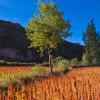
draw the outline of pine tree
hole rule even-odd
[[[100,47],[98,47],[98,46],[100,42],[100,36],[98,32],[96,32],[96,28],[94,22],[94,20],[91,20],[91,22],[87,24],[87,27],[85,32],[83,32],[83,37],[82,38],[84,42],[85,46],[85,50],[84,57],[86,58],[84,58],[89,65],[94,65],[92,64],[96,65],[98,60],[100,61],[100,59],[98,57],[99,54],[98,54],[100,51],[99,49]]]

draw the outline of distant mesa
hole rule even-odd
[[[0,20],[0,58],[16,60],[30,60],[35,59],[33,60],[37,59],[36,60],[40,59],[39,56],[39,55],[34,48],[30,49],[28,49],[29,41],[27,40],[25,28],[20,25],[21,24],[15,23],[14,23],[7,21]],[[76,58],[81,58],[83,54],[83,46],[78,43],[72,43],[68,41],[63,40],[61,44],[53,51],[53,54],[56,56],[62,56],[69,59]]]

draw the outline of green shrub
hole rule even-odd
[[[44,62],[40,65],[43,66],[48,66],[48,62]]]
[[[46,69],[40,65],[37,65],[32,68],[33,72],[33,74],[37,75],[46,74]]]
[[[57,67],[59,71],[64,71],[68,70],[70,63],[70,61],[65,59],[62,60],[57,63]]]
[[[0,60],[0,64],[5,64],[7,62],[4,60]]]
[[[58,62],[64,59],[64,58],[60,56],[58,57],[57,57],[53,59],[52,60],[53,66],[55,66],[59,63]]]
[[[83,56],[83,61],[84,65],[91,65],[92,62],[91,61],[92,58],[90,57],[88,53],[84,53]]]
[[[79,63],[78,58],[75,58],[70,61],[70,66],[77,66]]]

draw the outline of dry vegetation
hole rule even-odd
[[[40,78],[38,79],[33,83],[34,82],[29,82],[28,85],[25,85],[25,83],[19,83],[16,87],[12,85],[12,83],[11,82],[8,88],[8,91],[3,93],[1,92],[0,96],[0,100],[4,100],[4,97],[7,100],[100,100],[100,68],[98,67],[91,68],[90,66],[90,68],[86,68],[74,69],[70,72],[65,75],[57,77],[54,76],[50,77],[47,79]]]
[[[19,81],[19,79],[26,77],[28,77],[30,73],[27,72],[32,72],[32,67],[28,66],[30,67],[23,67],[25,66],[19,67],[15,66],[13,67],[11,66],[7,67],[1,66],[0,69],[0,87],[6,87],[8,82],[9,82],[11,78],[12,80],[12,82],[15,83]]]

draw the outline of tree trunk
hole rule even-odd
[[[51,73],[52,75],[53,71],[51,60],[51,52],[49,48],[48,52],[49,60],[49,64]]]

